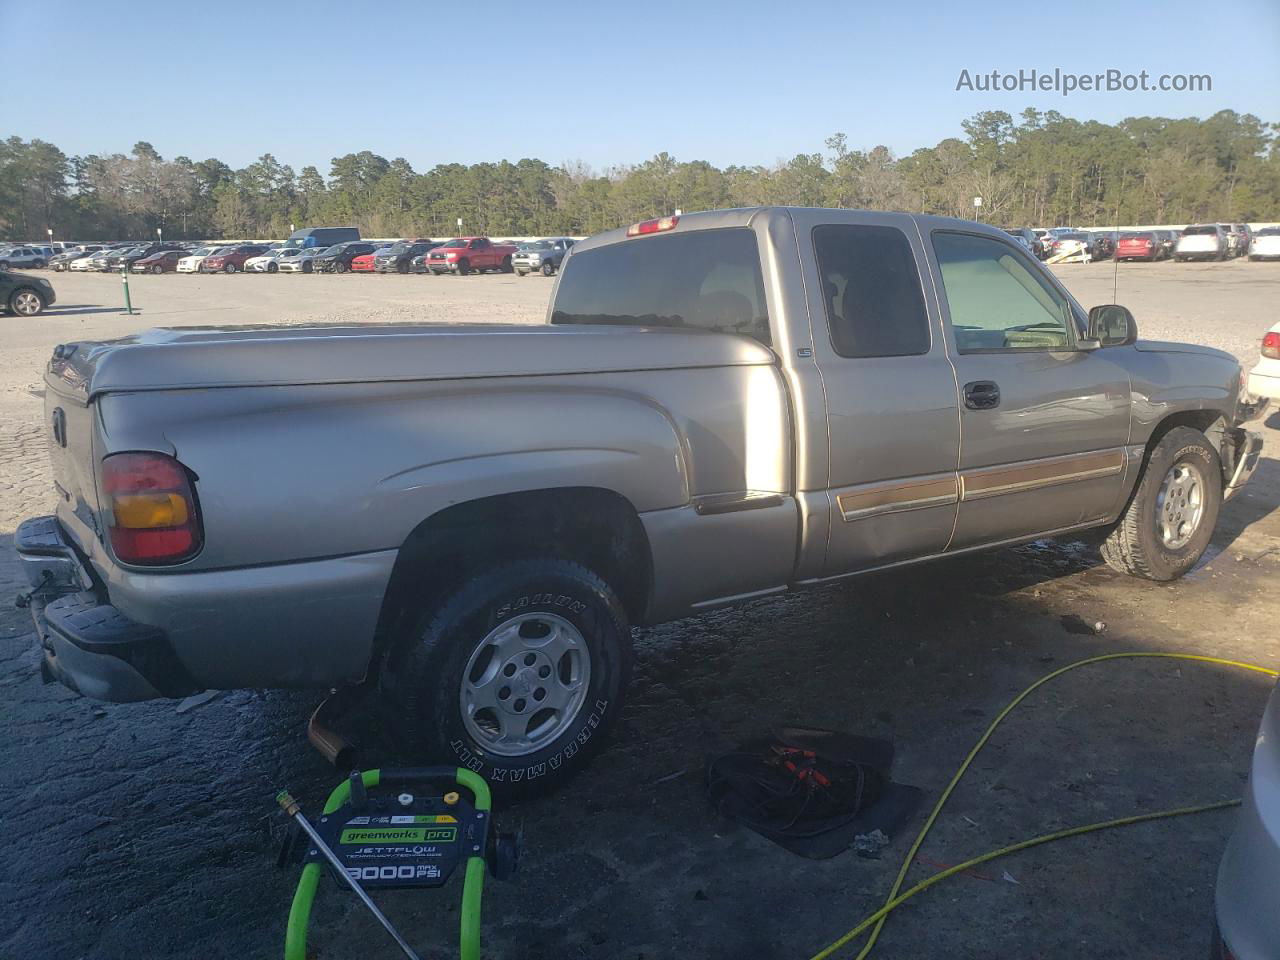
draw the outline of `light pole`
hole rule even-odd
[[[162,227],[157,227],[156,231],[159,243],[163,243],[163,234]]]

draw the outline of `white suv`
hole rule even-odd
[[[1221,225],[1216,224],[1188,225],[1177,240],[1174,251],[1174,259],[1181,262],[1191,259],[1203,259],[1226,260],[1229,251],[1228,238]]]

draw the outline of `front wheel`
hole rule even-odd
[[[1212,537],[1222,501],[1222,475],[1219,455],[1204,434],[1192,428],[1176,427],[1169,431],[1150,452],[1136,491],[1116,527],[1109,533],[1101,548],[1104,561],[1120,572],[1157,581],[1170,581],[1183,575],[1197,563]]]
[[[333,265],[333,272],[339,274],[347,272],[348,268],[346,264],[341,261],[335,261]]]
[[[233,263],[226,263],[223,268],[224,272],[228,274],[234,274],[237,270],[237,266]]]
[[[542,264],[541,271],[544,277],[551,277],[555,272],[555,265],[549,261],[547,261]]]
[[[14,292],[9,299],[8,305],[11,312],[17,315],[30,317],[40,314],[45,308],[44,300],[38,293],[30,289],[21,289]]]
[[[36,269],[43,269],[46,265],[45,261],[41,259],[36,259],[33,263],[33,267]]]
[[[457,274],[460,276],[467,276],[470,272],[470,265],[468,260],[459,260],[457,266]]]
[[[483,572],[463,584],[415,633],[409,645],[392,658],[386,670],[395,717],[389,718],[391,727],[408,732],[416,761],[449,763],[472,769],[506,795],[538,793],[558,785],[585,767],[620,714],[633,656],[626,616],[615,593],[599,575],[576,563],[551,557],[518,561]]]
[[[278,264],[272,262],[267,264],[266,272],[274,274],[278,272],[279,268]]]
[[[152,266],[151,269],[151,274],[162,274],[164,271],[162,266],[157,264]]]

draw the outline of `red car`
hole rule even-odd
[[[133,273],[151,273],[158,274],[168,272],[175,272],[179,260],[189,255],[189,250],[168,250],[155,253],[135,261],[130,268]]]
[[[1155,261],[1163,258],[1165,251],[1163,246],[1158,237],[1152,232],[1129,232],[1121,235],[1116,249],[1115,260],[1142,260]]]
[[[353,272],[374,272],[375,268],[375,263],[376,251],[356,256],[351,260],[350,269]]]
[[[464,237],[451,240],[431,250],[426,257],[426,264],[431,273],[436,275],[451,272],[464,276],[473,271],[497,270],[507,273],[513,272],[512,259],[517,250],[514,244],[496,244],[486,237]]]
[[[252,257],[265,253],[268,248],[260,245],[239,245],[224,253],[220,253],[207,257],[202,265],[204,272],[209,273],[221,272],[234,273],[243,270],[245,261]]]

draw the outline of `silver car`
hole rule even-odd
[[[531,272],[539,272],[548,277],[553,275],[559,268],[565,257],[575,242],[572,238],[560,237],[558,238],[546,238],[521,244],[512,258],[512,265],[518,276],[524,276]]]
[[[1219,869],[1215,899],[1217,928],[1213,937],[1212,960],[1272,960],[1280,955],[1280,913],[1277,909],[1277,893],[1280,889],[1280,689],[1279,685],[1270,698],[1257,736],[1250,775],[1235,831],[1229,842]]]

